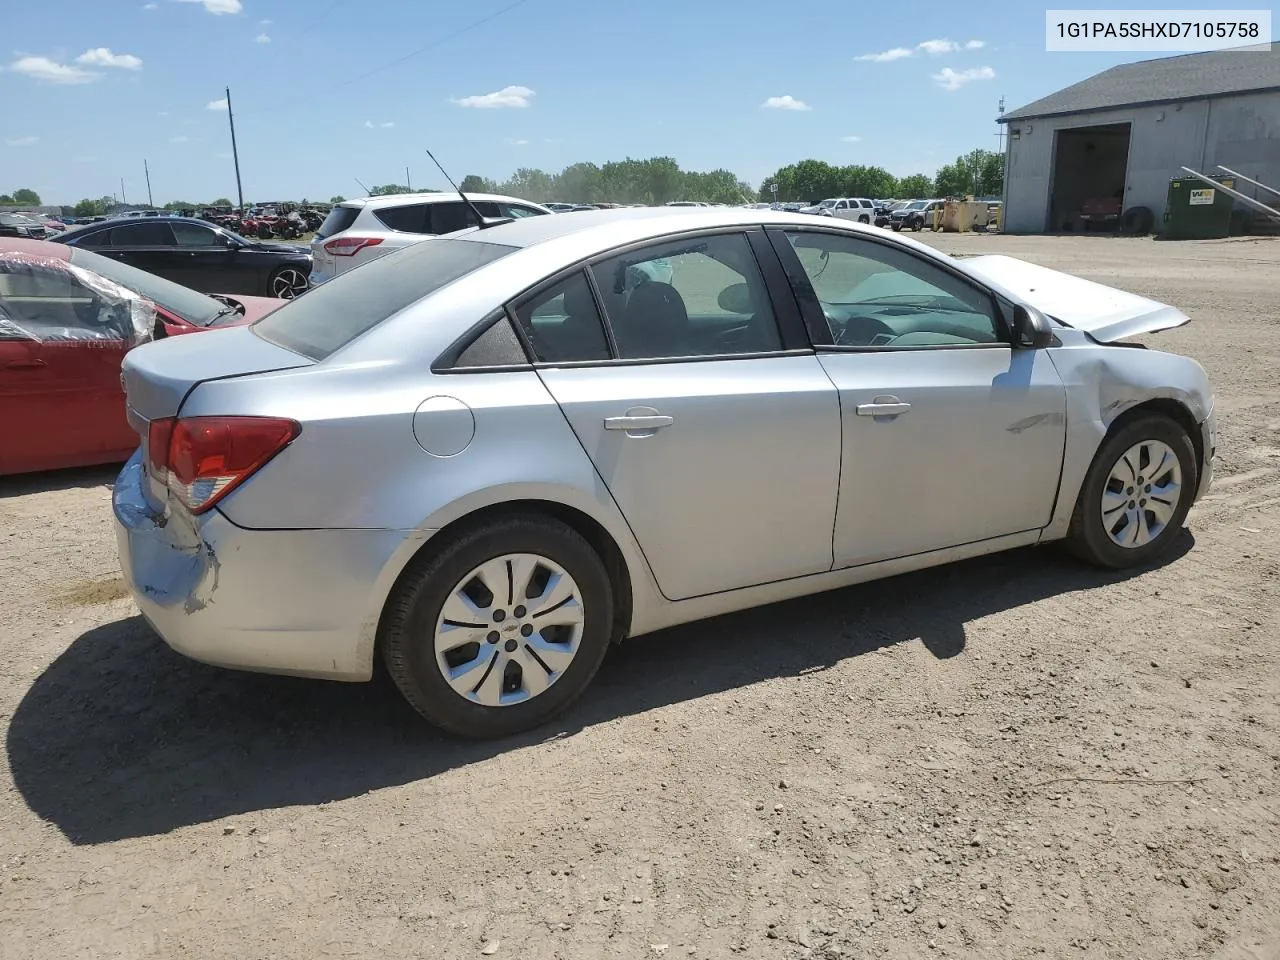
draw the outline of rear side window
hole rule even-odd
[[[384,225],[390,229],[398,231],[420,234],[429,233],[428,226],[427,210],[428,204],[410,204],[397,207],[390,207],[374,211],[375,217]]]
[[[360,207],[334,206],[314,236],[318,239],[323,239],[344,231],[350,228],[359,214]]]
[[[515,310],[517,319],[530,341],[538,362],[551,363],[610,359],[610,351],[600,313],[584,272],[577,272],[535,294]]]
[[[173,233],[167,224],[156,222],[139,222],[118,227],[111,231],[110,246],[168,246],[174,243]]]
[[[322,360],[404,308],[469,273],[514,251],[515,247],[471,241],[438,239],[425,241],[368,262],[336,281],[324,284],[295,299],[255,323],[252,328],[263,339],[314,360]]]
[[[428,204],[428,227],[426,232],[439,235],[449,233],[479,224],[475,216],[460,200]],[[484,212],[482,208],[482,213],[487,216],[493,215]]]

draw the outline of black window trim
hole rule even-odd
[[[759,248],[750,238],[755,234],[765,243],[763,226],[742,225],[701,228],[646,238],[591,255],[578,261],[510,298],[507,309],[535,369],[615,366],[759,359],[771,357],[815,354],[814,347],[805,336],[803,345],[789,345],[783,318],[788,298],[795,302],[790,284],[785,285],[786,296],[774,290],[773,283],[785,278],[775,257],[772,271],[766,269],[767,259],[762,263]],[[596,264],[645,248],[702,237],[745,234],[767,290],[783,346],[780,350],[654,358],[621,358],[616,356],[617,350],[610,321],[604,308],[592,269]],[[517,318],[518,312],[526,303],[549,287],[567,280],[574,271],[584,271],[610,346],[610,359],[550,362],[537,360],[528,332]],[[794,338],[800,307],[795,306],[795,314],[789,318]]]
[[[765,232],[791,284],[815,350],[819,352],[859,353],[918,352],[928,350],[1017,349],[1013,339],[1009,313],[1000,297],[987,287],[950,264],[930,258],[893,241],[850,231],[806,225],[768,226]],[[1000,339],[993,343],[947,344],[896,346],[843,345],[835,343],[814,289],[786,235],[800,232],[834,235],[885,247],[936,267],[980,293],[990,301],[994,318],[999,328],[997,335]]]

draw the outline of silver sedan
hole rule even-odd
[[[1001,255],[956,260],[909,239],[843,222],[759,209],[649,210],[529,218],[426,241],[371,263],[305,295],[251,326],[145,345],[127,355],[123,374],[130,418],[143,443],[115,484],[114,507],[122,567],[140,610],[173,649],[218,666],[354,681],[367,680],[380,656],[408,700],[432,723],[466,737],[504,736],[547,721],[584,691],[612,643],[684,622],[1010,548],[1061,540],[1085,560],[1111,568],[1150,564],[1169,552],[1191,504],[1210,484],[1215,443],[1212,390],[1196,361],[1119,341],[1187,322],[1175,308]]]

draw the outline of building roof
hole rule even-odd
[[[1263,90],[1280,90],[1280,44],[1271,44],[1269,50],[1235,50],[1204,52],[1119,65],[999,117],[1002,122],[1058,115],[1097,111],[1138,104],[1174,102]]]

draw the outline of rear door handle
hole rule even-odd
[[[42,359],[32,359],[30,360],[19,360],[11,361],[6,364],[6,369],[37,369],[46,367],[47,363]]]
[[[900,400],[894,396],[880,396],[875,398],[873,402],[857,405],[855,409],[856,414],[860,416],[879,417],[895,417],[911,410],[911,404]]]
[[[671,416],[663,415],[643,415],[639,416],[624,416],[605,418],[604,423],[605,430],[636,431],[654,430],[671,425],[675,422]]]

